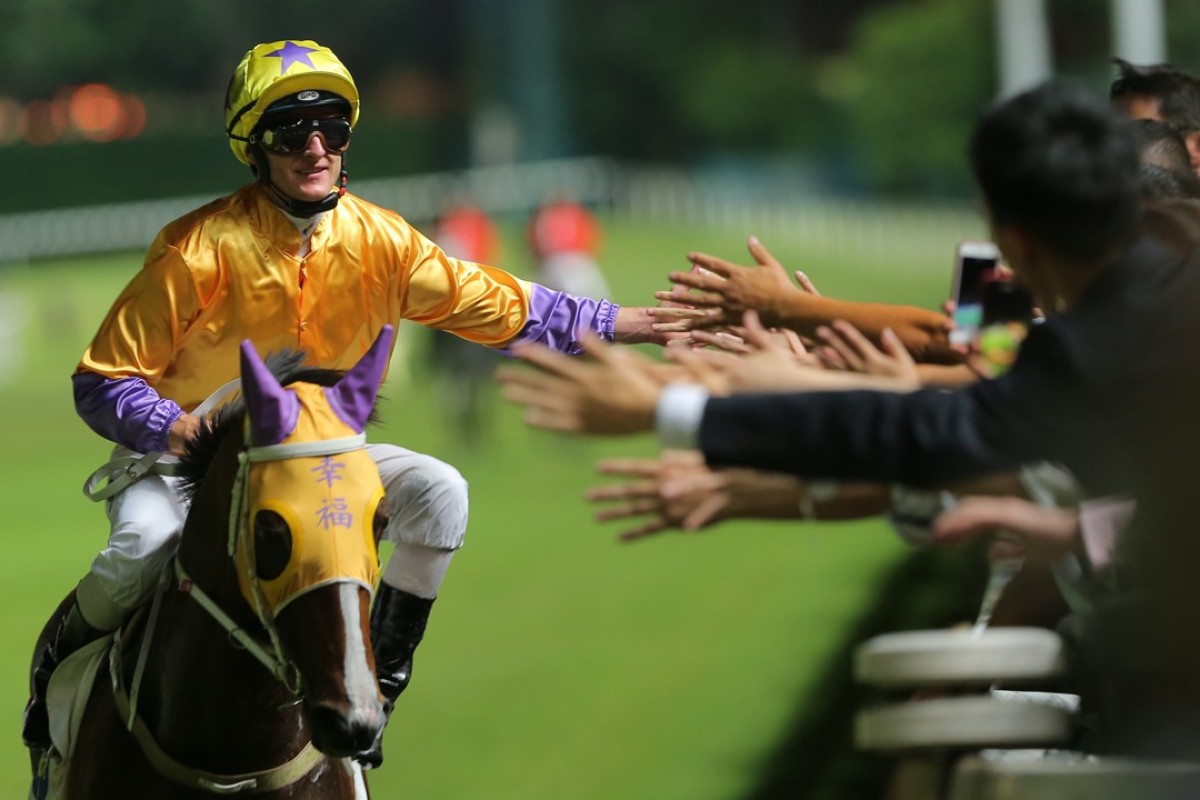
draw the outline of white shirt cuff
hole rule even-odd
[[[661,394],[656,409],[656,429],[664,447],[670,449],[697,449],[700,424],[709,395],[707,391],[699,385],[686,383],[675,383],[667,385]]]

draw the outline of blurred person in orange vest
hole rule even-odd
[[[601,243],[601,232],[598,220],[589,210],[563,193],[553,196],[536,211],[531,220],[528,231],[530,247],[538,265],[538,280],[545,285],[564,292],[586,296],[608,296],[609,288],[597,261]]]
[[[460,446],[473,447],[480,442],[484,434],[490,405],[485,400],[499,356],[488,349],[476,346],[444,331],[433,330],[429,353],[431,370],[434,376],[438,407],[445,416],[448,428]],[[458,197],[451,200],[443,214],[437,219],[432,239],[450,256],[475,263],[494,264],[498,260],[500,239],[496,225],[490,216],[465,197]]]

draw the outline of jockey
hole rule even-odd
[[[449,256],[395,213],[347,192],[346,154],[360,113],[360,96],[351,74],[332,51],[310,40],[288,40],[261,44],[246,52],[229,83],[225,107],[226,132],[235,157],[250,168],[255,181],[168,224],[154,241],[142,267],[118,297],[80,361],[72,380],[77,412],[94,431],[117,444],[116,453],[181,452],[203,422],[191,412],[218,388],[238,375],[238,343],[248,338],[260,352],[299,348],[315,368],[348,369],[364,354],[383,326],[408,319],[496,350],[533,340],[576,353],[584,331],[624,342],[660,341],[644,308],[622,308],[606,300],[576,297],[519,279],[500,269]],[[384,534],[395,546],[374,599],[370,623],[379,681],[388,712],[410,680],[413,656],[454,551],[462,545],[468,516],[467,484],[456,469],[434,458],[389,443],[368,445],[386,489],[391,515]],[[151,593],[175,549],[186,513],[171,477],[149,474],[108,499],[109,542],[46,629],[47,646],[35,654],[32,696],[26,710],[23,737],[31,748],[50,747],[44,695],[52,669],[65,657],[99,635],[116,629]],[[373,767],[383,760],[378,744],[359,759]]]

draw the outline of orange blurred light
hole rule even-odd
[[[121,96],[108,85],[94,83],[82,86],[74,91],[67,102],[68,113],[71,124],[86,138],[93,141],[110,141],[121,135],[125,126],[125,111]]]
[[[145,126],[146,120],[146,109],[142,101],[134,95],[127,94],[121,96],[124,122],[121,137],[131,139],[140,136]]]

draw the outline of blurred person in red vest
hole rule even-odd
[[[499,252],[499,235],[496,225],[490,216],[465,198],[456,198],[449,203],[447,208],[437,220],[433,237],[446,253],[452,257],[483,264],[496,264]]]
[[[430,367],[434,377],[437,404],[454,439],[460,446],[471,447],[478,445],[486,433],[490,404],[486,402],[487,393],[492,385],[492,376],[499,358],[493,351],[473,345],[445,331],[433,330],[429,349]],[[487,213],[473,204],[468,197],[453,198],[436,222],[432,238],[449,256],[477,263],[494,264],[499,259],[500,239],[496,224]]]
[[[609,289],[597,260],[599,255],[602,237],[598,220],[589,210],[563,193],[554,195],[535,212],[529,225],[529,243],[538,266],[538,280],[546,286],[569,293],[587,296],[608,296]]]

